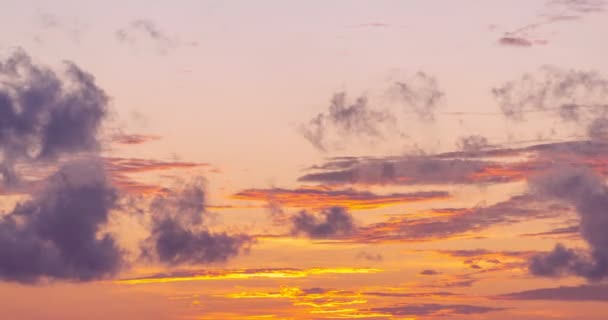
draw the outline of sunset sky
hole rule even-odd
[[[608,303],[608,0],[307,0],[56,1],[0,0],[0,221],[0,320],[338,319],[377,319],[606,320]]]

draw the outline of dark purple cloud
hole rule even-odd
[[[319,214],[310,213],[304,210],[290,217],[292,228],[291,233],[295,235],[304,235],[313,239],[326,239],[341,238],[354,233],[356,229],[354,221],[350,213],[347,212],[345,208],[339,207],[332,207],[322,210]]]
[[[3,79],[0,89],[0,150],[3,156],[1,162],[4,183],[13,181],[17,178],[12,168],[13,164],[20,161],[32,162],[42,160],[52,160],[62,155],[98,150],[100,144],[97,135],[101,125],[108,112],[108,96],[95,84],[94,77],[70,62],[65,63],[64,73],[60,74],[44,66],[36,65],[23,50],[18,50],[5,60],[0,62],[0,75]]]
[[[580,286],[564,286],[552,288],[544,288],[510,293],[498,296],[497,299],[518,300],[546,300],[569,301],[608,301],[608,286],[604,285],[582,285]]]
[[[396,316],[422,316],[445,315],[466,315],[483,314],[495,311],[505,310],[503,308],[499,308],[479,306],[470,305],[440,304],[431,303],[429,304],[411,304],[397,305],[385,307],[372,308],[365,311],[368,311],[386,313]]]
[[[206,195],[203,185],[203,181],[196,181],[174,190],[165,190],[154,198],[149,208],[152,218],[150,229],[151,234],[142,245],[142,254],[144,258],[170,265],[189,264],[202,264],[218,262],[223,262],[247,250],[254,241],[253,237],[243,234],[231,234],[224,232],[211,232],[206,225],[208,216]]]
[[[115,274],[123,265],[123,255],[112,235],[101,233],[101,229],[108,220],[110,211],[116,207],[117,195],[116,190],[109,184],[101,160],[84,160],[65,165],[44,182],[44,187],[31,195],[32,199],[20,203],[9,213],[0,218],[0,278],[5,280],[32,283],[47,279],[59,279],[77,281],[85,281],[105,278]]]
[[[571,249],[559,244],[550,252],[531,257],[529,268],[533,274],[543,276],[558,276],[569,274],[580,276],[592,281],[598,281],[604,279],[608,274],[608,227],[608,188],[604,182],[604,178],[587,168],[581,167],[562,166],[534,179],[529,182],[531,193],[537,197],[561,200],[574,206],[580,218],[580,232],[581,236],[588,246],[588,250],[582,249]]]

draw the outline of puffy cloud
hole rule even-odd
[[[63,76],[44,66],[36,65],[24,51],[18,50],[0,64],[0,151],[2,155],[1,164],[5,184],[17,178],[11,167],[17,161],[33,161],[53,159],[64,154],[70,154],[97,150],[99,146],[97,135],[103,120],[107,114],[108,98],[103,90],[96,85],[93,76],[82,70],[71,62],[66,62]]]
[[[565,274],[571,274],[584,277],[591,281],[598,281],[608,276],[608,235],[605,231],[608,227],[608,189],[602,177],[587,168],[563,166],[551,171],[530,181],[530,187],[531,193],[539,197],[562,200],[574,206],[580,218],[580,232],[581,236],[588,246],[590,250],[581,250],[571,249],[559,244],[550,252],[537,255],[530,260],[530,271],[534,274],[544,276],[559,276]]]
[[[356,227],[352,216],[347,212],[345,208],[339,207],[332,207],[323,210],[317,215],[305,211],[301,211],[289,218],[292,225],[292,234],[297,235],[302,234],[314,239],[328,239],[345,237],[355,232]]]
[[[242,252],[247,250],[254,241],[253,237],[243,234],[231,234],[224,232],[213,232],[209,230],[206,224],[208,216],[206,197],[202,181],[198,180],[175,190],[165,190],[154,198],[150,205],[150,211],[152,216],[150,230],[151,234],[142,245],[142,253],[145,258],[170,265],[189,264],[201,264],[219,262],[224,262]]]
[[[13,210],[0,218],[0,277],[6,280],[24,282],[36,282],[46,279],[59,279],[79,281],[85,281],[105,278],[118,272],[124,262],[122,252],[112,235],[101,233],[102,228],[108,220],[111,210],[116,207],[117,194],[115,189],[109,184],[101,160],[90,160],[68,163],[46,181],[43,188],[31,195],[31,199],[18,204]]]

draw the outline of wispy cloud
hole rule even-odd
[[[608,301],[608,286],[604,285],[583,285],[579,286],[564,286],[552,288],[543,288],[517,292],[504,294],[496,297],[497,299],[518,300],[546,300],[569,301]]]
[[[136,284],[157,283],[178,282],[189,281],[249,279],[264,278],[276,279],[291,278],[300,278],[316,276],[343,274],[370,274],[382,272],[382,269],[370,268],[352,268],[347,267],[343,268],[311,268],[307,269],[289,268],[240,269],[228,270],[203,270],[187,271],[157,274],[145,277],[133,278],[118,280],[115,283],[124,284]]]
[[[199,45],[195,42],[187,42],[183,41],[177,36],[170,35],[159,27],[157,23],[151,20],[145,19],[139,19],[133,21],[127,26],[116,31],[115,34],[117,40],[125,45],[134,46],[138,44],[150,45],[160,54],[166,54],[181,47],[191,47]]]
[[[415,202],[445,199],[449,197],[449,193],[442,191],[416,192],[410,193],[395,193],[383,195],[374,193],[367,191],[359,191],[352,189],[337,189],[318,187],[304,187],[296,189],[284,189],[280,188],[266,189],[247,189],[239,192],[233,195],[233,199],[260,201],[273,201],[285,207],[300,208],[319,209],[329,207],[343,207],[352,210],[371,209],[400,204],[405,204]]]

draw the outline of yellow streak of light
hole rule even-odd
[[[181,276],[153,277],[145,278],[125,279],[114,281],[117,284],[128,284],[132,285],[137,284],[163,283],[192,281],[221,280],[234,279],[232,280],[259,278],[301,278],[315,275],[338,274],[364,274],[377,273],[383,271],[382,269],[372,268],[311,268],[302,270],[294,269],[284,269],[256,271],[244,270],[233,270],[214,273],[206,273]]]

